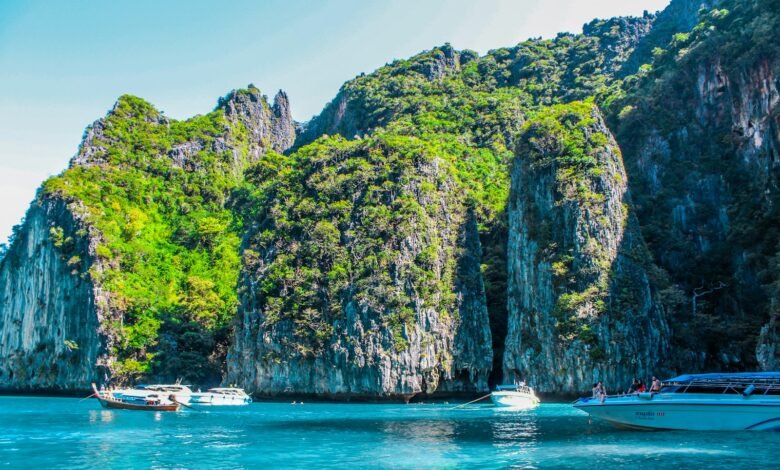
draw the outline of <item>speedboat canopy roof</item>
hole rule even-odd
[[[665,380],[664,382],[692,382],[715,381],[720,382],[737,381],[741,382],[760,381],[780,381],[780,372],[746,372],[742,373],[718,373],[690,374],[682,375]]]

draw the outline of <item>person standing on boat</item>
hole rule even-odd
[[[652,378],[652,382],[650,392],[656,393],[661,391],[661,383],[654,375]]]

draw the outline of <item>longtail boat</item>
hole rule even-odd
[[[131,410],[154,411],[178,411],[181,405],[178,401],[149,396],[143,401],[130,400],[114,397],[110,391],[104,392],[99,391],[93,382],[92,387],[94,395],[103,407],[109,409],[122,409]]]

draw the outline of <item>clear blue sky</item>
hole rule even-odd
[[[119,95],[128,93],[143,97],[173,118],[183,118],[212,110],[218,97],[232,89],[253,83],[270,96],[280,89],[288,91],[295,119],[303,122],[318,112],[336,93],[342,83],[362,72],[369,72],[386,63],[447,42],[460,49],[468,48],[483,53],[493,48],[513,45],[529,37],[551,37],[560,31],[580,32],[582,24],[592,19],[661,10],[669,0],[454,0],[449,2],[422,0],[300,0],[216,1],[194,0],[126,0],[80,1],[0,0],[0,242],[5,241],[13,225],[19,222],[42,180],[63,170],[76,150],[86,125],[105,114]]]

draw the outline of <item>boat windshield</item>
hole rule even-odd
[[[532,390],[527,385],[523,384],[505,384],[496,386],[496,391],[511,391],[527,393],[532,393]]]

